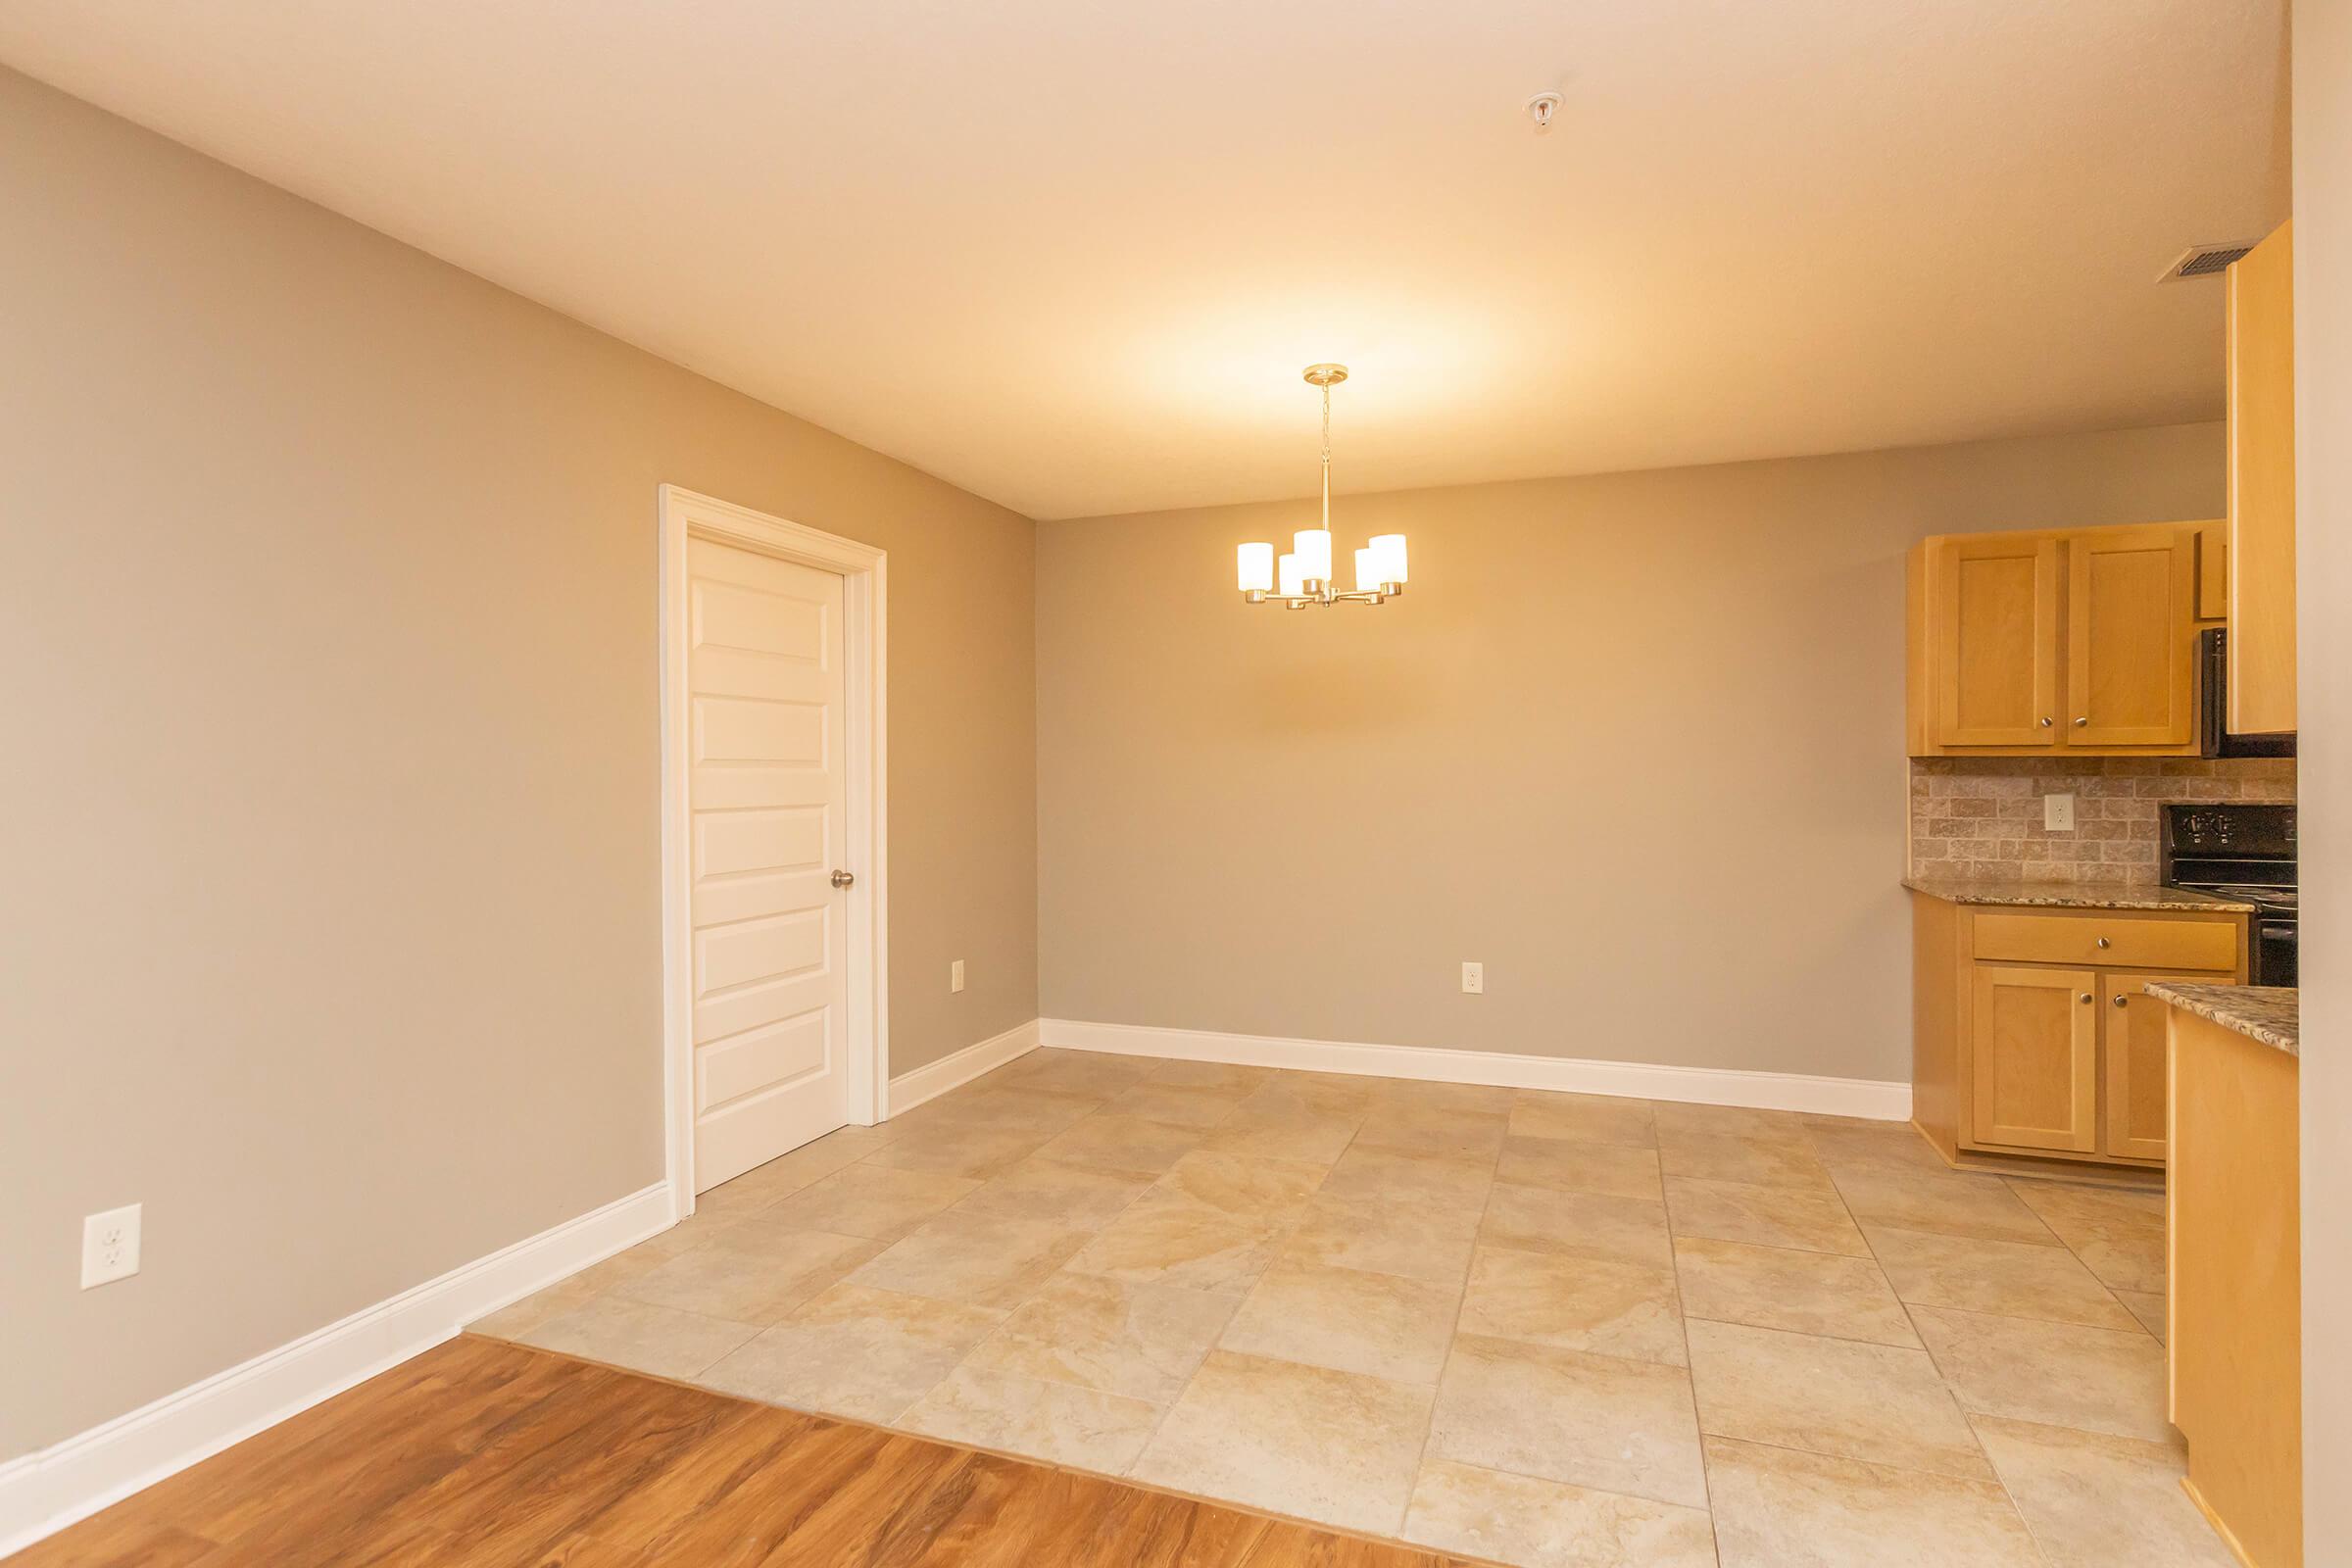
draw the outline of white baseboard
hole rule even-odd
[[[453,1337],[464,1325],[662,1230],[675,1221],[666,1184],[647,1188],[472,1262],[86,1432],[0,1465],[0,1558]]]
[[[1047,1018],[1038,1024],[1041,1043],[1047,1047],[1310,1071],[1592,1094],[1818,1113],[1894,1121],[1910,1119],[1912,1091],[1909,1083],[1730,1069],[1706,1068],[1273,1037]]]
[[[928,1064],[890,1079],[885,1115],[895,1116],[955,1089],[1039,1047],[1039,1020],[1030,1020]]]

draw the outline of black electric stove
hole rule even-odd
[[[2231,898],[2255,906],[2251,926],[2250,981],[2256,985],[2297,986],[2297,865],[2295,807],[2287,805],[2171,803],[2163,807],[2162,879],[2169,886]]]

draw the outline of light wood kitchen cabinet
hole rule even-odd
[[[2099,995],[2107,1038],[2105,1053],[2105,1120],[2101,1147],[2116,1156],[2159,1160],[2167,1156],[2167,1005],[2143,993],[2147,985],[2163,981],[2192,983],[2212,977],[2187,974],[2112,973],[2100,975]]]
[[[1953,1163],[1997,1167],[2005,1162],[2063,1160],[2153,1169],[2167,1160],[2165,1008],[2141,993],[2152,982],[2244,983],[2249,923],[2242,913],[2209,910],[2129,910],[1969,904],[1914,892],[1914,1121]]]
[[[2095,1007],[2097,977],[2088,971],[1977,963],[1973,968],[1974,1000],[1970,1059],[1975,1140],[1997,1145],[2057,1152],[2091,1152],[2099,1148],[2098,1093],[2099,1018]]]
[[[2074,747],[2183,747],[2195,740],[2195,530],[2173,527],[2127,528],[2088,531],[2068,540],[2067,745]]]
[[[2301,1193],[2299,1058],[2284,1050],[2176,1006],[2170,1009],[2173,1158],[2167,1185],[2167,1297],[2170,1415],[2187,1443],[2187,1475],[2181,1484],[2242,1562],[2258,1568],[2300,1568],[2307,1561],[2303,1529]],[[2343,1561],[2341,1540],[2309,1561],[2330,1565]]]
[[[1936,734],[1946,746],[2040,747],[2052,744],[2058,663],[2059,546],[2051,538],[1994,536],[1938,541],[1934,564],[1935,607],[1930,618],[1936,667],[1949,673],[1935,689]]]
[[[2197,572],[2197,618],[2203,621],[2223,621],[2228,615],[2228,526],[2225,519],[2201,525],[2196,534]]]
[[[2219,523],[2200,521],[2070,530],[1934,537],[1915,547],[1908,564],[1908,742],[1911,755],[2194,756],[2198,749],[2196,637],[2230,572]]]
[[[2229,269],[2227,371],[2230,650],[2227,728],[2235,734],[2287,732],[2296,729],[2296,520],[2292,256],[2290,224],[2283,226]]]

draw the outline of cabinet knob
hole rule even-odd
[[[2113,1004],[2119,1008],[2128,1006],[2128,998],[2126,994],[2118,993],[2113,997]]]
[[[2098,949],[2104,950],[2111,948],[2111,940],[2106,937],[2102,936],[2095,939],[2095,944]]]
[[[2080,1000],[2082,1004],[2089,1004],[2095,1000],[2091,993],[2086,992],[2080,995]]]
[[[2054,721],[2052,717],[2045,716],[2039,719],[2039,725],[2042,727],[2053,727]]]
[[[2074,722],[2077,727],[2086,727],[2090,720],[2085,716],[2078,716]]]

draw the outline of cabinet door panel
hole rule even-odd
[[[2227,379],[2230,572],[2228,585],[2230,637],[2227,727],[2233,733],[2284,732],[2296,729],[2296,522],[2292,225],[2284,225],[2229,270]]]
[[[2058,547],[2055,540],[1991,536],[1947,540],[1938,547],[1933,604],[1936,742],[1942,746],[2035,747],[2054,744],[2058,624]]]
[[[2146,985],[2163,981],[2211,984],[2212,975],[2169,975],[2142,973],[2103,973],[2099,984],[2104,1031],[2103,1051],[2105,1101],[2102,1152],[2116,1157],[2161,1159],[2167,1155],[2167,1025],[2165,1004],[2142,994]]]
[[[2063,734],[2075,746],[2186,746],[2195,734],[2195,535],[2186,527],[2098,529],[2069,537],[2068,721]]]
[[[1974,1142],[2046,1151],[2089,1153],[2098,1148],[2097,1087],[2098,1016],[2096,1008],[2097,975],[2087,970],[2023,968],[1980,963],[1975,967],[1970,1064]]]

